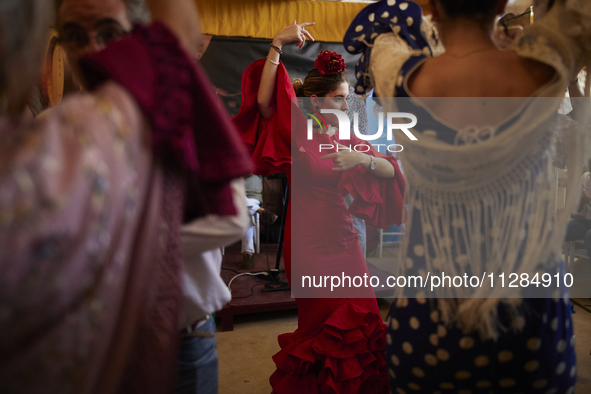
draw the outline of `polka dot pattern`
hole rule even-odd
[[[398,357],[396,355],[392,355],[391,358],[392,364],[396,366],[399,366],[400,365],[400,361]]]
[[[539,338],[532,338],[528,340],[526,344],[527,348],[532,351],[536,351],[540,348],[541,344],[541,342]]]
[[[564,362],[560,362],[556,368],[556,374],[559,375],[563,373],[566,369],[566,364]]]
[[[455,378],[459,380],[466,380],[470,378],[471,376],[471,374],[467,371],[460,371],[455,374]]]
[[[533,387],[538,389],[546,387],[548,383],[548,381],[544,379],[541,379],[534,382]]]
[[[395,331],[398,330],[398,329],[400,325],[397,319],[396,318],[392,318],[390,323],[391,329]]]
[[[572,329],[566,331],[563,319],[559,318],[559,330],[553,331],[550,326],[553,318],[562,316],[553,309],[560,308],[568,312],[567,308],[550,300],[530,300],[532,311],[538,304],[553,305],[549,312],[545,330],[541,330],[543,313],[510,317],[501,314],[508,329],[497,341],[489,340],[483,341],[477,332],[466,332],[452,324],[442,324],[436,302],[422,303],[420,299],[408,298],[401,308],[393,307],[389,315],[389,331],[392,335],[393,344],[388,346],[388,367],[394,371],[396,378],[390,381],[392,394],[400,389],[407,393],[419,392],[424,393],[526,393],[541,394],[547,392],[564,393],[574,385],[577,373],[574,356]],[[392,321],[398,322],[396,331],[392,329]]]
[[[477,367],[484,367],[488,366],[490,361],[488,357],[483,355],[482,355],[475,358],[474,363]]]
[[[499,381],[499,386],[503,388],[507,388],[515,386],[516,382],[514,379],[508,378],[506,378]]]
[[[425,357],[425,361],[428,365],[432,366],[436,366],[438,362],[438,358],[431,354],[427,354]]]
[[[415,245],[413,249],[415,255],[419,257],[425,256],[424,255],[424,249],[423,245]]]
[[[409,301],[408,298],[404,297],[400,298],[399,298],[397,302],[397,307],[401,308],[405,308],[409,305]]]
[[[526,322],[524,317],[523,316],[519,316],[515,318],[512,323],[512,328],[519,331],[523,330],[523,329],[525,326]]]
[[[405,353],[410,354],[413,352],[413,347],[409,342],[405,342],[402,344],[402,348]]]
[[[464,337],[460,340],[459,344],[460,348],[465,349],[469,349],[473,347],[475,343],[474,339],[470,337]]]
[[[430,314],[430,318],[433,323],[438,323],[439,321],[439,311],[437,310],[433,310]]]
[[[454,324],[442,321],[435,302],[423,302],[424,296],[401,302],[391,308],[388,328],[392,343],[386,345],[388,367],[396,378],[389,374],[392,393],[406,393],[419,392],[439,394],[448,393],[510,392],[515,393],[565,393],[574,386],[574,351],[572,347],[572,325],[563,293],[557,292],[555,301],[543,299],[524,300],[524,313],[515,316],[500,308],[498,315],[505,330],[496,341],[481,339],[477,332],[465,332]],[[363,55],[354,71],[361,75],[354,89],[360,94],[371,86],[366,86],[372,44],[382,33],[394,33],[404,40],[413,54],[394,76],[395,96],[406,97],[405,82],[409,71],[431,55],[431,50],[421,31],[421,10],[417,4],[401,0],[386,0],[368,5],[353,22],[345,35],[344,46],[353,53]],[[414,222],[408,237],[409,243],[408,253],[400,260],[409,271],[415,273],[424,268],[427,255],[421,225]],[[433,124],[422,136],[448,142],[451,133]],[[465,227],[466,223],[460,220],[452,222],[453,232]],[[430,261],[435,269],[443,270],[445,261]],[[443,246],[451,249],[453,242],[452,238],[440,240]],[[534,383],[541,384],[539,380],[547,380],[548,384],[539,389],[534,389]],[[433,212],[434,217],[445,214],[445,206]],[[365,42],[357,40],[362,34]],[[418,204],[415,210],[423,210]]]
[[[488,388],[492,387],[492,383],[488,381],[479,381],[476,383],[476,387],[479,388]]]
[[[510,351],[502,351],[500,352],[499,352],[497,357],[499,362],[504,363],[511,361],[513,358],[513,353]]]
[[[535,371],[539,368],[540,364],[538,361],[534,360],[527,362],[524,367],[527,372],[531,372]]]
[[[436,334],[431,334],[429,338],[429,343],[430,341],[431,345],[437,347],[439,344],[439,336]]]
[[[420,304],[425,304],[427,301],[425,297],[425,296],[424,292],[419,292],[418,294],[417,292],[416,302]]]
[[[566,348],[566,341],[564,340],[560,340],[558,343],[556,348],[558,352],[564,352]]]
[[[425,374],[422,369],[416,367],[412,369],[412,373],[417,377],[422,378],[426,375]]]
[[[448,351],[443,349],[438,349],[436,353],[438,359],[442,361],[448,361],[450,357],[450,355]]]
[[[421,56],[431,56],[428,42],[421,32],[422,11],[419,5],[413,2],[390,0],[371,4],[361,11],[353,21],[346,33],[343,42],[347,51],[353,54],[365,53],[366,59],[357,61],[355,73],[361,72],[362,77],[357,79],[355,91],[360,93],[368,91],[372,88],[371,83],[368,79],[363,77],[368,71],[370,54],[374,43],[379,35],[393,32],[403,38],[411,49],[417,50]],[[364,36],[364,40],[358,39],[361,32]],[[422,49],[427,47],[428,51],[423,54]]]

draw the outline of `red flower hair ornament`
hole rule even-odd
[[[314,67],[318,68],[320,75],[332,75],[344,72],[346,68],[345,63],[341,55],[331,51],[326,50],[320,52],[317,58],[314,63]]]

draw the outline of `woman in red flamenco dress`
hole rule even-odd
[[[274,394],[293,393],[388,393],[385,353],[386,330],[381,318],[373,290],[371,286],[332,288],[302,288],[302,275],[321,278],[327,275],[365,276],[368,270],[350,214],[357,216],[378,227],[401,223],[404,209],[402,198],[404,180],[395,159],[377,152],[367,143],[354,136],[349,140],[340,139],[335,114],[322,114],[326,122],[320,121],[321,127],[315,128],[312,139],[307,139],[307,120],[296,104],[295,97],[307,97],[317,115],[324,109],[347,111],[346,97],[349,91],[349,85],[344,75],[345,65],[339,54],[322,51],[304,82],[297,79],[293,86],[285,68],[279,60],[283,45],[295,41],[300,49],[307,38],[314,39],[304,28],[314,23],[294,23],[274,36],[268,57],[254,62],[243,74],[241,109],[235,120],[251,153],[258,175],[286,172],[291,193],[286,221],[284,258],[286,273],[298,306],[298,328],[295,332],[280,335],[278,339],[281,349],[273,358],[277,368],[270,379]],[[347,150],[319,150],[320,143],[325,148],[340,145],[368,145],[369,152],[363,153]],[[343,199],[349,193],[355,202],[347,209]]]

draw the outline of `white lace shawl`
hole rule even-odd
[[[469,271],[473,274],[510,272],[531,274],[545,262],[556,263],[560,258],[567,218],[556,219],[554,212],[554,194],[552,186],[555,181],[551,158],[557,132],[556,127],[550,127],[573,72],[589,62],[591,27],[591,3],[587,0],[557,0],[554,8],[516,39],[512,47],[520,56],[537,60],[550,65],[557,71],[556,79],[539,91],[539,97],[553,97],[557,99],[543,99],[525,107],[518,120],[502,133],[484,140],[476,138],[464,145],[451,145],[424,135],[414,142],[407,141],[401,160],[408,184],[406,202],[412,206],[410,217],[418,209],[424,240],[424,245],[409,245],[408,236],[401,248],[401,262],[414,253],[425,257],[427,271],[433,273],[444,271],[452,275]],[[513,314],[520,314],[519,298],[510,299],[501,289],[468,291],[461,287],[436,291],[441,316],[448,324],[456,323],[464,330],[479,330],[482,338],[497,338],[501,329],[496,318],[499,302],[504,302]],[[400,67],[415,53],[393,33],[377,38],[372,53],[370,72],[377,94],[382,97],[393,96],[394,84],[401,85]],[[582,168],[583,152],[589,138],[579,132],[573,145],[577,147],[569,156],[568,168]],[[578,196],[578,177],[571,177],[567,211]],[[459,254],[454,244],[462,241],[466,253]],[[405,275],[405,264],[399,264],[397,275]],[[396,112],[396,108],[389,108],[386,100],[383,108],[389,112]],[[585,94],[589,96],[589,77]]]

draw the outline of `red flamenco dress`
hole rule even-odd
[[[256,173],[262,175],[286,171],[291,193],[286,221],[284,255],[286,273],[295,295],[298,308],[298,328],[295,332],[280,335],[278,339],[281,349],[273,358],[277,368],[269,380],[275,393],[389,393],[385,357],[385,343],[386,329],[382,321],[372,288],[343,289],[332,292],[328,289],[302,289],[300,275],[335,275],[362,276],[369,272],[350,215],[356,215],[374,225],[384,228],[389,224],[401,222],[404,208],[402,197],[404,182],[396,160],[373,150],[372,155],[390,160],[396,171],[396,177],[388,179],[379,178],[358,166],[345,172],[332,171],[333,161],[319,159],[330,152],[319,152],[319,143],[334,145],[335,141],[348,145],[365,143],[355,137],[348,141],[340,141],[337,134],[316,134],[311,141],[295,137],[292,145],[292,121],[296,135],[306,135],[306,120],[293,101],[295,93],[285,67],[279,64],[275,96],[276,109],[270,118],[261,118],[257,104],[257,94],[265,58],[253,63],[242,75],[242,105],[239,113],[234,119],[252,156]],[[348,211],[343,197],[349,193],[356,199]]]

